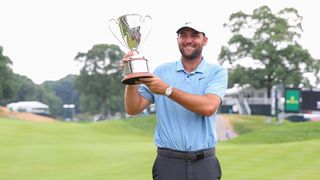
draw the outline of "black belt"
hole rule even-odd
[[[174,150],[165,148],[158,148],[157,152],[158,154],[158,155],[166,157],[171,158],[183,159],[189,161],[195,161],[200,160],[205,158],[210,157],[215,155],[215,148],[205,149],[206,150],[194,151],[190,152]]]

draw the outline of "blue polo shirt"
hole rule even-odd
[[[215,128],[215,113],[211,116],[204,116],[190,111],[164,95],[153,94],[145,85],[141,85],[139,91],[141,95],[155,104],[157,120],[155,130],[155,143],[157,147],[160,147],[183,151],[195,151],[214,147],[217,142],[217,136]],[[204,58],[202,61],[194,71],[189,73],[184,70],[181,60],[175,62],[163,64],[155,69],[154,74],[170,85],[188,93],[202,95],[210,93],[217,95],[223,100],[227,86],[227,71],[218,64],[207,64]]]

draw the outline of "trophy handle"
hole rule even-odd
[[[113,18],[109,20],[108,27],[111,32],[118,41],[126,48],[128,47],[118,38],[118,37],[114,32],[111,27],[111,24],[114,23],[119,26],[119,24],[116,19]]]
[[[142,20],[142,21],[141,25],[144,26],[142,25],[148,22],[150,23],[152,19],[151,16],[147,15],[146,14]],[[148,29],[147,34],[141,42],[140,46],[141,45],[145,42],[145,41],[149,35],[151,31],[151,26],[150,24],[149,31]]]

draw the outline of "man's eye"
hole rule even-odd
[[[182,38],[186,38],[188,36],[185,34],[180,34],[181,39]]]
[[[194,38],[198,38],[199,36],[198,32],[197,34],[192,34],[193,39]]]

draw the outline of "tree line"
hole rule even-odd
[[[9,103],[20,101],[40,101],[49,105],[51,115],[56,117],[63,118],[65,111],[63,107],[64,104],[74,104],[76,113],[100,114],[104,117],[114,116],[117,112],[124,116],[124,105],[123,94],[124,88],[121,83],[122,75],[122,70],[119,69],[120,60],[124,54],[117,45],[98,44],[93,46],[89,51],[84,53],[80,52],[75,56],[75,60],[83,64],[82,68],[79,75],[69,75],[57,81],[46,81],[39,85],[35,84],[32,80],[25,76],[22,76],[13,72],[11,68],[12,62],[9,57],[4,54],[4,48],[0,45],[0,105],[4,106]]]

